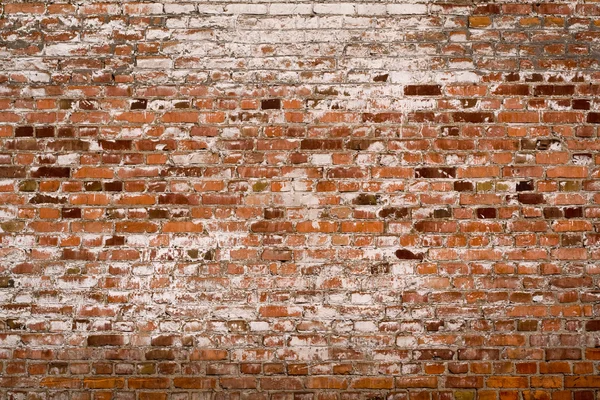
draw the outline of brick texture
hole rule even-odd
[[[600,3],[585,1],[384,0],[380,1],[101,0],[70,1],[0,1],[0,398],[19,400],[251,400],[600,400],[600,101]]]

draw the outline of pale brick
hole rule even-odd
[[[286,3],[271,3],[269,6],[269,13],[275,15],[308,15],[312,14],[313,10],[313,5],[309,3],[304,4]]]
[[[330,4],[322,3],[314,4],[313,9],[316,14],[331,14],[335,15],[338,14],[351,15],[356,13],[355,5],[351,3],[340,3]]]
[[[405,3],[403,4],[387,4],[387,13],[391,15],[402,15],[423,14],[427,14],[427,4],[415,4]]]
[[[251,14],[256,15],[267,14],[268,6],[263,4],[231,4],[225,6],[225,12],[232,14]]]

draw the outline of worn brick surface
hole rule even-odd
[[[0,1],[0,400],[206,400],[210,399],[311,400],[595,400],[600,399],[600,140],[600,3],[585,1],[382,0],[378,1],[102,0],[69,1]]]

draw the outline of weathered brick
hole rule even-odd
[[[481,219],[496,218],[497,216],[497,210],[494,208],[489,208],[485,207],[487,208],[478,208],[477,211],[477,217]]]
[[[445,388],[483,388],[483,377],[479,376],[449,376],[445,378]]]
[[[575,85],[539,85],[534,87],[534,96],[572,96],[575,91]]]
[[[519,84],[503,84],[498,86],[498,87],[491,92],[495,95],[506,96],[525,96],[529,95],[530,91],[529,85]]]
[[[136,99],[131,102],[130,110],[143,110],[147,109],[147,105],[148,103],[147,99]]]
[[[170,384],[170,379],[163,377],[154,377],[150,378],[140,377],[132,377],[127,379],[127,385],[129,389],[164,389],[169,388]]]
[[[483,112],[454,112],[453,115],[453,119],[455,122],[478,123],[484,123],[488,122],[489,123],[494,122],[495,118],[493,113]]]
[[[520,203],[527,204],[532,204],[534,205],[539,204],[543,204],[545,203],[545,199],[543,194],[539,193],[519,193],[518,196],[518,200]]]
[[[82,386],[82,381],[80,378],[68,377],[44,377],[40,383],[41,386],[49,388],[77,389],[80,389]]]
[[[493,388],[528,388],[528,379],[525,377],[523,377],[495,376],[497,377],[491,377],[487,378],[486,383],[488,387]]]
[[[20,126],[15,129],[15,137],[33,137],[34,135],[34,127],[30,126]]]
[[[404,94],[408,96],[436,96],[441,95],[441,85],[407,85],[404,89]]]
[[[454,183],[454,190],[457,191],[461,192],[466,191],[472,191],[474,190],[474,186],[472,182],[464,181],[457,181],[455,182]]]
[[[395,380],[395,387],[400,388],[438,388],[438,378],[434,376],[428,377],[422,377],[416,376],[418,377],[397,377]]]
[[[492,22],[491,18],[488,16],[472,16],[470,17],[469,18],[469,27],[474,28],[482,28],[490,26]]]
[[[279,99],[266,99],[261,101],[261,109],[265,110],[276,109],[281,109],[281,100]]]
[[[325,376],[321,377],[309,377],[307,383],[307,389],[340,389],[344,390],[348,388],[349,384],[347,378],[336,377],[330,376]]]
[[[220,378],[220,384],[223,388],[228,389],[257,389],[257,382],[255,378],[251,377],[233,377],[231,378]]]
[[[0,177],[3,178],[25,178],[27,173],[25,168],[23,167],[8,167],[0,166]]]
[[[500,353],[498,349],[486,349],[484,348],[480,349],[470,348],[468,349],[459,349],[458,356],[459,360],[494,360],[500,358]]]
[[[577,360],[582,358],[581,350],[574,348],[557,348],[553,349],[546,349],[546,360]]]
[[[173,385],[175,388],[188,389],[200,389],[204,390],[213,389],[216,387],[216,379],[212,378],[194,377],[177,377],[173,379]]]
[[[391,389],[394,385],[394,381],[392,377],[365,377],[363,378],[358,378],[353,380],[350,387],[354,389]]]
[[[115,335],[108,334],[104,335],[92,335],[87,338],[87,342],[88,346],[117,346],[125,344],[124,336],[120,335]]]
[[[452,178],[456,176],[456,168],[452,167],[426,167],[424,168],[417,168],[415,171],[415,178]]]
[[[71,169],[67,167],[38,167],[32,169],[31,173],[31,177],[36,178],[69,178],[71,175]]]
[[[585,326],[587,331],[600,331],[600,320],[589,320],[591,321],[587,321]]]
[[[15,280],[10,277],[2,276],[4,277],[0,277],[0,288],[11,288],[15,286]]]
[[[90,377],[88,378],[84,378],[84,388],[89,389],[122,389],[125,384],[124,378],[102,377]]]
[[[420,253],[415,253],[409,250],[405,249],[400,249],[395,252],[396,257],[400,259],[407,260],[422,260],[424,256]]]
[[[409,216],[410,211],[408,208],[402,207],[385,207],[380,210],[378,214],[379,217],[382,218],[397,219],[401,219],[405,218]]]
[[[410,400],[591,400],[598,395],[596,334],[598,330],[599,189],[597,47],[600,10],[594,2],[369,1],[225,2],[155,0],[59,2],[32,0],[0,3],[0,383],[1,398],[137,399],[147,400],[224,398],[341,400],[384,398]]]
[[[519,192],[526,191],[530,191],[534,190],[535,186],[533,181],[521,181],[517,183],[516,187],[516,191]]]
[[[600,377],[596,376],[566,376],[564,380],[564,384],[565,388],[600,388]]]

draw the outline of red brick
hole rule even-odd
[[[358,389],[391,389],[394,385],[394,381],[392,377],[366,377],[362,378],[358,378],[353,380],[349,388]]]
[[[166,400],[168,394],[165,392],[140,392],[139,395],[139,399],[142,400]]]
[[[276,378],[260,378],[260,387],[265,390],[276,390],[280,391],[289,390],[301,390],[304,386],[301,380],[297,378],[283,377]]]
[[[587,167],[573,166],[563,166],[559,167],[555,167],[547,169],[547,176],[550,178],[586,178],[588,175],[588,171]]]
[[[487,378],[486,383],[487,387],[494,388],[528,388],[528,379],[525,377],[513,377],[497,376],[495,377],[491,377]]]
[[[170,385],[170,379],[162,377],[147,377],[142,378],[128,378],[127,383],[129,389],[167,389]]]
[[[400,388],[438,388],[438,377],[396,377],[395,382],[395,387]]]
[[[175,388],[186,389],[201,389],[205,390],[210,389],[215,389],[216,385],[216,378],[191,377],[174,377],[173,380],[173,385]]]
[[[82,386],[82,381],[80,378],[62,377],[44,377],[40,383],[41,386],[49,388],[59,388],[76,389],[80,389]]]
[[[92,335],[87,338],[87,342],[88,346],[118,346],[126,344],[124,336],[120,335],[115,335],[107,334],[105,335]]]
[[[317,377],[309,377],[306,384],[308,389],[339,389],[344,390],[348,388],[348,379],[344,378],[327,376],[319,376]]]
[[[197,123],[199,115],[197,112],[193,112],[187,111],[188,112],[178,111],[170,111],[165,113],[162,117],[162,121],[166,123]]]
[[[190,359],[194,361],[199,360],[212,360],[210,361],[219,360],[226,360],[228,357],[228,353],[226,350],[214,349],[198,349],[191,352]]]
[[[269,318],[276,317],[298,317],[302,315],[302,310],[297,307],[275,306],[262,306],[259,311],[261,316]]]
[[[369,222],[359,222],[343,221],[341,224],[341,231],[344,232],[369,233],[382,233],[384,227],[382,222],[375,221]]]
[[[166,233],[171,233],[192,232],[203,232],[204,228],[203,224],[189,221],[184,221],[178,222],[172,221],[170,222],[166,222],[163,226],[162,231]]]
[[[479,376],[448,376],[445,380],[445,388],[483,388],[483,377]]]
[[[501,112],[498,116],[498,121],[502,123],[539,123],[539,114],[535,112]]]
[[[600,376],[565,376],[564,380],[564,384],[565,388],[600,388]]]
[[[124,387],[125,382],[124,378],[100,377],[90,377],[88,378],[84,378],[84,388],[89,389],[120,389]]]
[[[255,378],[245,377],[238,378],[220,378],[220,385],[225,389],[254,389],[258,386]]]

